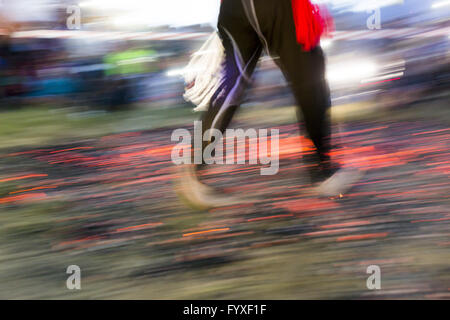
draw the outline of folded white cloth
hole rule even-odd
[[[225,57],[225,50],[221,40],[217,32],[213,32],[206,42],[202,46],[198,51],[193,54],[191,59],[187,66],[184,69],[183,76],[186,84],[190,84],[195,81],[193,86],[186,89],[183,96],[186,101],[191,102],[195,105],[194,111],[203,111],[207,110],[210,102],[210,100],[223,81],[223,64]]]

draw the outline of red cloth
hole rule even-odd
[[[333,20],[325,6],[314,5],[308,0],[292,0],[292,3],[296,33],[298,43],[302,44],[304,50],[309,51],[318,45],[322,36],[331,36],[330,32],[334,31],[334,25]]]

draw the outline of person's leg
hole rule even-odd
[[[203,136],[208,129],[217,129],[223,132],[228,126],[241,101],[262,51],[260,40],[250,24],[243,8],[241,0],[223,0],[218,21],[218,29],[225,51],[225,58],[223,65],[221,84],[211,99],[207,110],[201,116]],[[198,169],[203,166],[196,164],[182,167],[179,192],[180,196],[190,205],[202,209],[238,203],[242,200],[221,193],[212,188],[205,185],[198,180]],[[212,141],[204,141],[201,152]],[[193,150],[192,155],[193,161],[198,150]]]
[[[291,80],[291,87],[298,103],[299,119],[300,121],[300,112],[303,117],[306,129],[310,138],[316,147],[318,157],[322,164],[330,161],[329,155],[331,144],[330,138],[331,132],[331,127],[329,110],[331,105],[328,85],[325,79],[325,68],[324,57],[321,48],[317,47],[310,52],[304,54],[299,60],[304,60],[305,65],[301,67],[296,64],[288,62],[284,65]],[[286,60],[280,57],[281,63]]]
[[[245,90],[248,86],[253,72],[261,54],[262,48],[259,38],[252,28],[245,14],[241,0],[226,0],[222,2],[218,23],[218,29],[221,40],[225,50],[225,60],[223,64],[223,78],[221,84],[213,96],[209,105],[208,110],[203,113],[201,117],[203,134],[209,129],[217,129],[222,132],[227,128],[240,104]],[[203,145],[203,149],[208,145],[211,141],[205,141]]]
[[[317,47],[309,52],[304,51],[301,45],[297,42],[291,0],[246,0],[254,3],[257,16],[261,30],[265,37],[272,55],[288,81],[298,104],[299,112],[303,117],[308,135],[316,147],[317,155],[321,162],[327,162],[329,158],[328,154],[330,150],[330,122],[329,118],[330,98],[329,90],[325,75],[325,59],[321,48]]]
[[[255,15],[258,20],[260,29],[266,40],[271,54],[282,71],[290,85],[298,104],[297,114],[302,114],[308,135],[316,147],[316,153],[312,160],[318,165],[319,170],[312,170],[313,183],[317,179],[323,181],[319,192],[324,195],[337,195],[344,192],[361,176],[347,170],[337,170],[336,164],[330,161],[331,137],[331,127],[329,110],[331,105],[329,88],[325,76],[325,59],[322,49],[318,46],[310,51],[305,51],[297,41],[291,0],[246,0],[255,6]]]
[[[254,18],[267,44],[271,55],[285,76],[297,101],[297,114],[299,118],[303,118],[307,133],[316,148],[316,153],[312,158],[323,167],[329,167],[330,137],[331,132],[329,115],[330,101],[329,87],[325,78],[325,59],[321,48],[317,47],[309,52],[305,51],[297,41],[291,0],[243,0],[248,2],[250,7],[254,7]]]

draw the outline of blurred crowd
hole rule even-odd
[[[64,22],[67,17],[62,9],[64,2],[60,2],[53,24],[33,21],[21,22],[12,22],[6,11],[2,13],[0,49],[0,89],[1,105],[13,108],[23,103],[53,99],[61,100],[73,106],[84,106],[109,110],[122,109],[135,102],[144,100],[159,101],[167,105],[180,105],[184,85],[179,72],[186,64],[190,56],[213,28],[203,25],[174,28],[169,26],[143,29],[162,36],[158,37],[142,37],[132,29],[126,29],[117,36],[117,29],[111,30],[99,29],[105,32],[111,31],[114,36],[95,35],[99,28],[87,23],[83,30],[64,31]],[[328,74],[335,104],[370,98],[383,99],[384,104],[396,104],[397,91],[408,92],[411,101],[423,91],[438,92],[447,89],[449,81],[449,24],[444,12],[440,18],[426,18],[428,13],[414,14],[409,13],[399,18],[386,21],[377,30],[355,29],[355,16],[363,16],[359,19],[361,23],[368,14],[343,12],[337,5],[335,13],[338,30],[334,39],[322,43],[328,55]],[[285,105],[293,102],[282,76],[271,59],[264,57],[260,63],[252,90],[247,99],[253,103],[278,104]],[[66,31],[73,32],[76,36],[67,36]],[[186,35],[200,35],[194,38]]]
[[[157,50],[149,43],[135,43],[126,41],[98,44],[94,46],[103,46],[99,51],[98,47],[93,54],[87,48],[87,54],[77,54],[84,48],[73,48],[75,44],[70,40],[33,38],[25,39],[4,38],[1,46],[0,93],[3,106],[13,108],[25,103],[29,104],[35,101],[58,101],[74,105],[111,110],[122,108],[135,101],[146,99],[150,97],[149,90],[155,80],[162,71],[166,62],[166,58],[159,55]],[[13,104],[7,102],[14,100]]]

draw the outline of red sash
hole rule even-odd
[[[335,30],[333,20],[325,6],[319,8],[319,5],[314,5],[308,0],[292,0],[292,3],[296,33],[298,43],[302,44],[304,50],[309,51],[318,45],[322,36],[331,36],[330,33]]]

